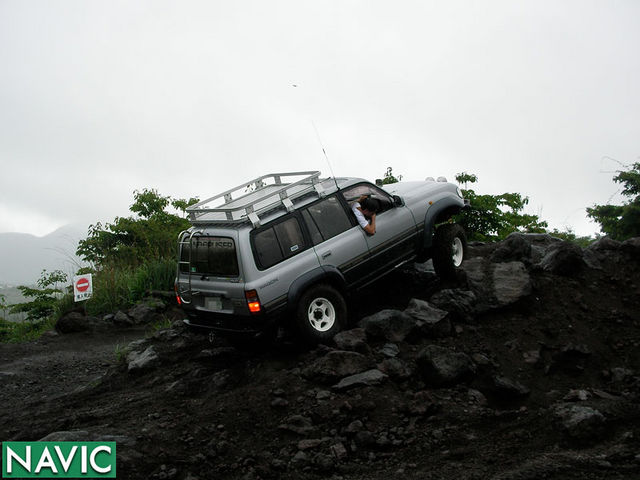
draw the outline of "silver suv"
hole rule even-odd
[[[312,343],[328,341],[347,324],[347,298],[350,293],[367,285],[407,262],[433,260],[436,273],[442,277],[452,277],[464,258],[466,242],[462,226],[445,222],[467,205],[459,188],[442,178],[420,182],[400,182],[382,187],[358,178],[320,178],[320,171],[267,174],[196,204],[187,210],[192,227],[179,235],[176,287],[177,300],[186,313],[188,325],[213,329],[222,332],[258,335],[285,321],[293,327],[302,340]],[[357,222],[351,207],[363,195],[377,200],[376,233],[369,236]]]

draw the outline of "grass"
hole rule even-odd
[[[159,260],[152,263],[145,264],[135,269],[120,269],[108,267],[94,274],[93,285],[93,297],[86,302],[87,314],[96,315],[110,313],[130,306],[141,300],[151,291],[155,290],[172,291],[174,282],[176,265],[174,260]]]
[[[52,329],[55,324],[55,319],[52,317],[44,321],[35,322],[29,321],[11,321],[0,319],[0,342],[5,343],[19,343],[37,339],[45,332]]]
[[[108,267],[93,273],[93,296],[84,303],[83,307],[88,315],[97,316],[125,309],[140,301],[152,291],[173,291],[176,264],[174,260],[159,260],[142,265],[135,269],[129,268],[122,269]],[[78,306],[74,301],[73,295],[69,293],[58,299],[54,306],[54,313],[48,318],[35,321],[23,321],[15,322],[0,318],[0,343],[13,343],[29,341],[39,338],[43,333],[53,328],[58,319]],[[170,320],[163,319],[152,326],[155,331],[170,327]]]

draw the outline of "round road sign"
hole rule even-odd
[[[80,278],[76,283],[76,289],[80,292],[84,292],[88,290],[89,286],[89,280],[86,278]]]

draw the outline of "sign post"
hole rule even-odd
[[[93,275],[89,274],[74,276],[73,282],[74,292],[74,301],[77,302],[89,299],[92,295],[92,276]]]

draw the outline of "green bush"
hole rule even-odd
[[[135,268],[121,268],[111,267],[105,268],[93,274],[93,297],[86,302],[86,309],[88,314],[95,315],[113,312],[117,310],[126,308],[141,300],[152,291],[173,291],[176,269],[175,259],[169,260],[159,260],[145,263]]]

